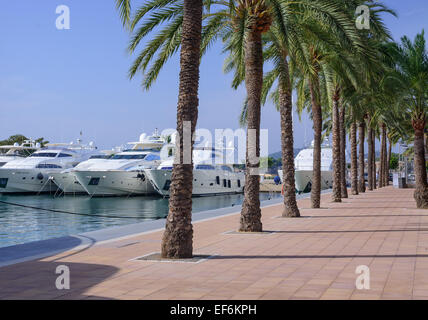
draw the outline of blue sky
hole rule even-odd
[[[175,128],[178,88],[178,56],[169,62],[150,91],[146,92],[140,88],[141,76],[131,81],[127,78],[127,72],[133,58],[125,51],[129,37],[120,24],[113,0],[93,0],[89,1],[75,0],[18,0],[0,2],[0,107],[1,117],[0,140],[18,132],[35,138],[43,136],[53,142],[76,140],[82,130],[86,141],[94,140],[100,148],[109,148],[137,139],[142,132],[150,133],[157,128]],[[205,56],[201,67],[199,127],[210,129],[221,128],[238,128],[238,118],[245,92],[244,87],[236,91],[230,88],[231,76],[222,73],[223,59],[220,42]],[[387,0],[387,4],[398,12],[399,18],[386,17],[386,23],[397,41],[403,34],[413,37],[424,28],[428,33],[428,0]],[[267,104],[262,110],[262,128],[269,129],[269,153],[280,150],[280,126],[278,113],[271,104]],[[312,124],[305,115],[300,123],[295,117],[295,146],[300,147],[311,140]],[[55,26],[57,5],[70,6],[71,30],[57,30]]]

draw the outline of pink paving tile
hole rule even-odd
[[[248,235],[224,235],[227,231],[236,230],[240,213],[194,224],[194,253],[216,254],[215,258],[196,264],[189,264],[137,261],[131,259],[159,250],[162,232],[156,232],[94,246],[82,252],[70,251],[51,257],[0,268],[0,299],[41,299],[46,298],[69,299],[308,299],[428,299],[428,232],[424,231],[428,224],[427,211],[415,209],[411,191],[389,187],[348,198],[342,203],[330,203],[330,195],[322,195],[322,210],[309,209],[310,203],[307,199],[299,200],[302,216],[311,218],[289,219],[280,219],[281,205],[262,208],[264,230],[277,231],[272,234]],[[73,264],[73,275],[71,292],[59,293],[52,289],[53,269],[58,263]],[[371,290],[365,291],[355,290],[355,268],[359,265],[366,265],[370,268]]]

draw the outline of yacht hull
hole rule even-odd
[[[313,171],[311,170],[297,170],[295,173],[295,177],[296,189],[298,193],[310,192],[312,183],[312,179]],[[332,171],[321,171],[321,189],[323,190],[327,189],[332,188],[333,177],[332,176]]]
[[[57,191],[58,187],[52,182],[48,173],[40,170],[22,169],[8,169],[2,168],[0,171],[0,193],[44,193],[53,192]]]
[[[97,197],[108,196],[119,196],[142,195],[156,194],[155,190],[144,174],[143,172],[129,171],[74,171],[73,173],[80,184],[89,195]]]
[[[243,173],[235,173],[216,170],[193,170],[193,189],[192,196],[202,196],[226,194],[234,194],[243,192],[245,178]],[[146,169],[145,171],[146,175],[152,184],[155,190],[161,195],[165,197],[168,197],[170,193],[170,184],[171,182],[172,170],[152,169]]]
[[[52,176],[53,181],[57,186],[60,190],[61,189],[64,194],[87,194],[87,192],[79,182],[73,172],[65,172],[63,173],[50,173],[51,178]]]

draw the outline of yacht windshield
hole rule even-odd
[[[128,155],[122,154],[124,155],[116,155],[111,158],[114,160],[141,160],[145,158],[146,156],[146,154]]]
[[[211,165],[197,165],[196,168],[198,170],[215,170],[215,167]]]
[[[57,153],[54,153],[44,152],[42,153],[35,153],[30,156],[31,157],[42,157],[55,158],[57,155]]]
[[[62,168],[61,166],[54,164],[40,164],[35,168],[44,169],[58,169]]]

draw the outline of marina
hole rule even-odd
[[[342,0],[158,0],[66,1],[65,5],[48,1],[15,0],[0,3],[0,33],[2,37],[0,91],[0,300],[140,300],[137,311],[163,319],[187,318],[216,319],[275,319],[280,314],[312,310],[328,318],[337,311],[336,305],[319,303],[313,308],[281,300],[428,300],[428,37],[427,0],[400,1]],[[86,302],[100,317],[117,307],[112,302],[102,306]],[[40,301],[29,309],[37,317],[38,306],[44,318],[50,310]],[[66,309],[68,317],[83,316],[81,306]],[[398,308],[378,307],[384,317]],[[10,304],[12,315],[25,304]]]

